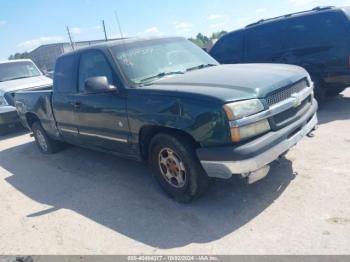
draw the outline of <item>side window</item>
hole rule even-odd
[[[281,37],[281,32],[280,28],[279,23],[274,23],[272,24],[262,25],[250,29],[247,33],[247,59],[251,59],[264,61],[264,59],[271,59],[276,52],[280,52],[282,48]]]
[[[211,52],[210,52],[213,57],[221,63],[236,63],[240,62],[243,58],[243,38],[244,34],[241,30],[240,32],[232,33],[221,38],[216,44]]]
[[[334,41],[343,39],[344,40],[347,36],[347,30],[344,25],[342,18],[338,13],[330,12],[326,13],[318,14],[314,15],[302,16],[298,18],[292,19],[284,25],[284,32],[286,36],[286,45],[287,49],[291,49],[315,46],[316,45],[328,43],[334,43]]]
[[[67,55],[60,58],[58,58],[55,66],[54,75],[54,86],[55,92],[62,93],[75,93],[77,90],[76,82],[77,70],[77,63],[78,59],[77,59],[76,55]]]
[[[113,84],[113,75],[112,70],[109,64],[109,63],[105,57],[104,54],[98,51],[89,51],[87,52],[82,54],[80,59],[79,72],[79,92],[84,92],[85,88],[85,82],[88,78],[92,77],[103,76],[107,77],[108,81]]]

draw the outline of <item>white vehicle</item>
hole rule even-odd
[[[43,88],[52,85],[52,80],[42,74],[42,73],[32,61],[28,59],[23,59],[19,60],[16,60],[0,62],[0,134],[7,130],[11,127],[15,126],[20,123],[15,106],[14,101],[14,96],[16,91],[35,88]]]

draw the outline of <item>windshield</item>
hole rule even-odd
[[[211,66],[218,65],[218,62],[211,57],[204,51],[186,39],[178,38],[173,38],[171,39],[159,39],[147,41],[143,41],[131,43],[127,43],[112,47],[111,50],[114,56],[127,78],[132,82],[138,84],[142,84],[146,82],[150,82],[166,76],[185,73],[192,70],[201,69],[207,66]]]
[[[17,79],[33,77],[42,75],[41,74],[40,72],[33,63],[28,61],[29,62],[18,62],[6,63],[0,64],[0,82],[13,80]]]

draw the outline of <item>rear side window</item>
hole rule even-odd
[[[247,56],[248,60],[253,59],[257,61],[266,59],[272,57],[274,53],[281,51],[282,47],[281,28],[279,23],[275,23],[271,24],[268,24],[255,27],[252,28],[247,31]]]
[[[77,86],[77,82],[76,78],[77,74],[77,60],[76,55],[67,55],[57,59],[54,75],[54,86],[55,92],[62,93],[72,93],[76,92]]]
[[[236,63],[240,62],[243,58],[244,37],[244,33],[242,31],[238,31],[240,32],[231,33],[223,37],[219,40],[218,41],[210,52],[211,55],[217,60],[221,63]]]
[[[105,76],[112,85],[113,81],[113,72],[109,64],[109,63],[103,53],[99,51],[90,51],[86,52],[81,55],[79,70],[79,91],[82,92],[85,90],[85,82],[88,78],[92,77]]]
[[[347,30],[344,23],[344,17],[337,12],[329,12],[325,13],[320,13],[313,15],[302,16],[285,22],[284,29],[284,33],[286,42],[285,45],[287,49],[301,48],[305,47],[309,47],[322,44],[336,43],[347,38]]]

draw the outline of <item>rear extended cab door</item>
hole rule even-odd
[[[78,131],[76,123],[75,114],[75,97],[77,90],[77,84],[78,56],[75,54],[68,54],[70,55],[65,55],[57,59],[54,76],[54,82],[52,100],[52,106],[58,130],[63,137],[67,142],[76,143],[78,136]]]

